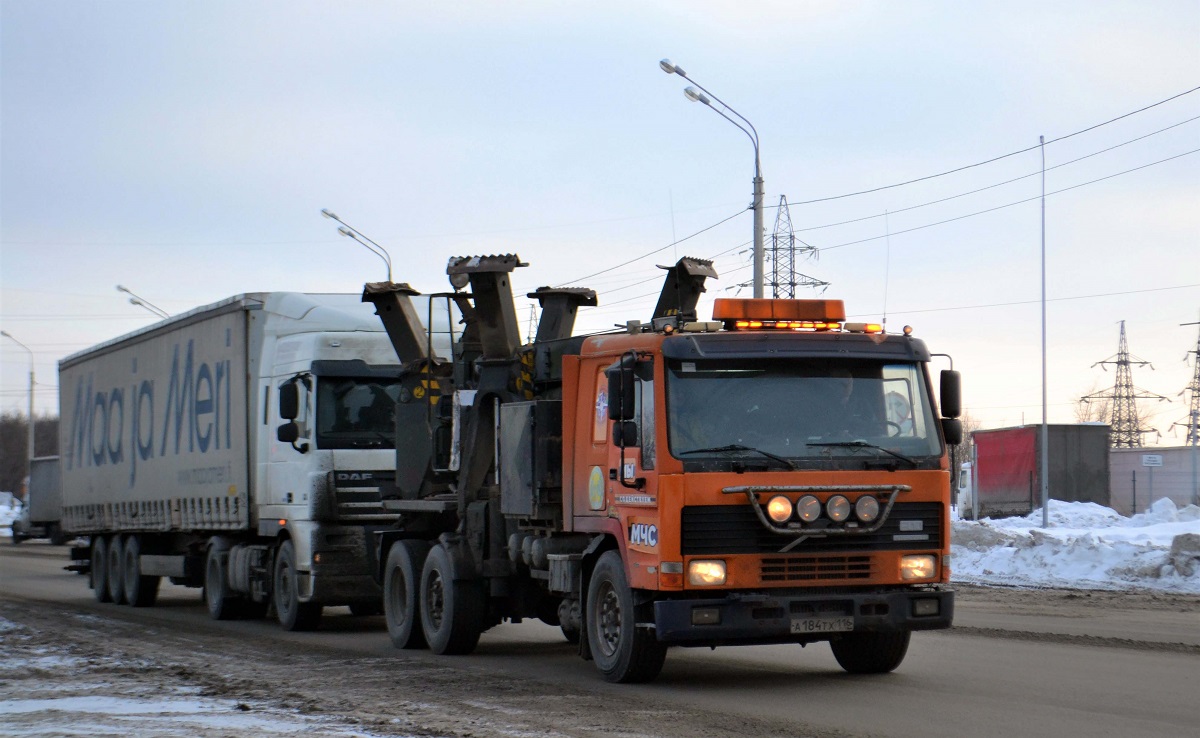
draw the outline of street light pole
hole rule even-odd
[[[29,353],[30,359],[27,437],[27,476],[31,475],[32,461],[35,457],[34,408],[34,390],[35,386],[34,357],[33,351],[6,331],[0,331],[0,335],[8,338]]]
[[[659,63],[660,67],[665,73],[678,75],[695,85],[700,91],[691,87],[685,88],[684,93],[689,100],[702,103],[743,131],[750,139],[754,148],[755,160],[755,170],[753,184],[753,297],[762,299],[764,290],[763,199],[764,201],[764,181],[761,174],[759,137],[756,130],[750,121],[687,75],[684,70],[667,59],[662,59]],[[747,125],[743,126],[711,104],[715,101]]]
[[[335,220],[342,226],[337,230],[341,235],[349,237],[362,245],[380,257],[386,265],[388,283],[392,282],[392,265],[390,255],[385,249],[361,232],[343,221],[334,213],[327,209],[322,209],[321,213],[323,217]]]
[[[137,295],[127,288],[122,285],[116,285],[117,291],[130,295],[129,303],[141,307],[163,319],[171,318],[170,314]]]

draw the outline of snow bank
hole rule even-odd
[[[1049,528],[1042,528],[1041,508],[1024,517],[972,521],[955,519],[952,524],[952,581],[975,584],[994,584],[1116,590],[1136,588],[1200,594],[1200,508],[1192,504],[1179,509],[1170,499],[1162,498],[1144,512],[1129,519],[1096,503],[1049,501]]]
[[[7,500],[0,500],[0,537],[11,537],[11,524],[20,514],[21,508],[19,504],[9,496]]]

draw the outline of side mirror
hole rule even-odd
[[[635,366],[635,360],[632,355],[626,354],[616,364],[606,370],[608,381],[608,414],[610,419],[616,421],[634,420],[635,414],[635,396],[634,392]]]
[[[961,396],[961,383],[960,372],[953,370],[942,370],[940,377],[940,391],[941,413],[944,418],[958,418],[962,413]]]
[[[299,425],[294,422],[289,422],[277,427],[277,439],[281,442],[286,443],[290,443],[295,450],[302,454],[306,453],[309,449],[309,445],[307,442],[298,444],[295,442],[300,438]]]
[[[946,444],[949,446],[955,446],[961,443],[963,439],[963,428],[961,420],[950,418],[943,418],[941,422]]]
[[[278,402],[280,417],[287,420],[295,420],[299,414],[299,390],[296,381],[292,380],[280,386]],[[285,439],[280,438],[281,441]]]
[[[613,425],[613,443],[622,448],[638,446],[640,442],[638,438],[639,434],[636,422],[630,421],[616,421]]]

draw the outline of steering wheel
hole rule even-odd
[[[903,429],[899,424],[886,419],[885,424],[888,431],[886,435],[889,437],[898,437],[903,433]]]

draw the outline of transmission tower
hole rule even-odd
[[[773,298],[794,298],[797,286],[819,288],[823,291],[830,283],[796,272],[797,252],[803,257],[815,259],[818,253],[816,248],[802,242],[795,237],[788,207],[785,196],[781,196],[768,257],[772,267],[770,284]]]
[[[1115,364],[1117,368],[1116,383],[1111,391],[1082,397],[1081,401],[1088,402],[1094,399],[1108,399],[1112,407],[1110,438],[1110,445],[1115,448],[1126,448],[1143,447],[1141,434],[1157,432],[1155,429],[1141,428],[1136,403],[1137,399],[1153,399],[1161,401],[1167,398],[1138,389],[1133,385],[1131,368],[1135,365],[1153,367],[1150,363],[1130,354],[1125,331],[1125,320],[1120,322],[1120,338],[1117,356],[1092,364],[1093,368],[1098,365],[1107,372],[1106,364]]]
[[[1200,335],[1198,335],[1196,350],[1190,351],[1185,355],[1185,362],[1191,354],[1196,357],[1193,361],[1195,370],[1193,379],[1180,393],[1181,397],[1185,392],[1190,392],[1189,411],[1186,420],[1177,422],[1172,425],[1185,427],[1187,432],[1185,445],[1200,445],[1200,441],[1197,437],[1200,432]],[[1186,323],[1180,325],[1200,325],[1200,321],[1195,323]]]

